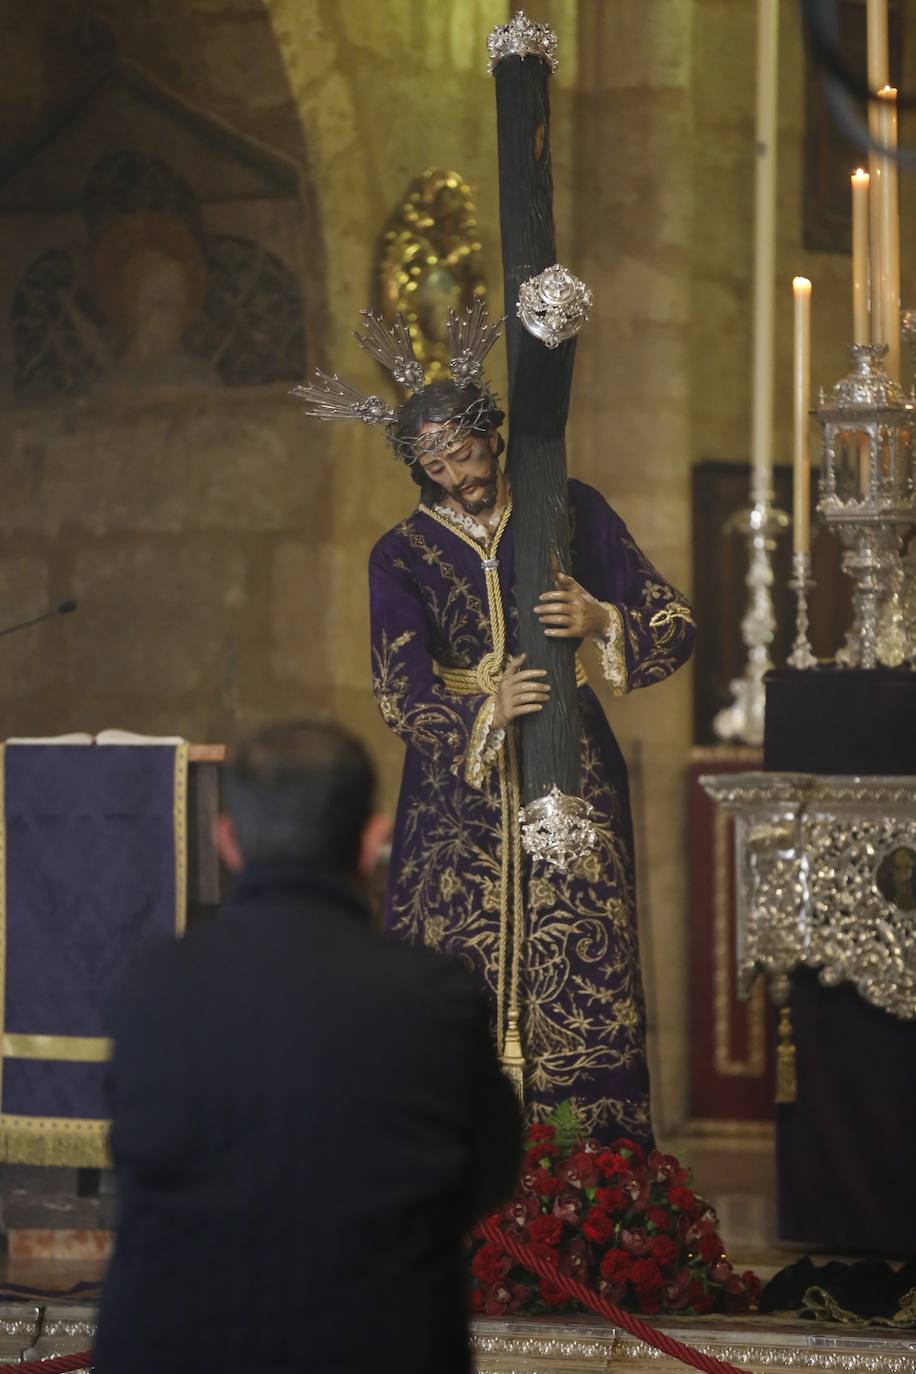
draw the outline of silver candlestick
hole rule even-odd
[[[774,509],[769,492],[764,489],[754,492],[754,507],[731,519],[726,526],[726,534],[736,528],[748,538],[749,558],[746,584],[749,595],[747,608],[741,623],[742,638],[747,651],[747,660],[743,677],[733,680],[730,684],[733,702],[715,715],[714,724],[715,735],[724,740],[739,740],[752,746],[763,743],[765,703],[764,677],[773,666],[770,653],[776,626],[772,592],[773,579],[772,554],[776,546],[776,538],[786,530],[790,521],[785,512]]]
[[[808,603],[809,595],[815,585],[811,575],[811,556],[809,551],[795,551],[793,555],[793,576],[788,585],[796,593],[796,635],[792,652],[788,658],[789,666],[799,670],[811,669],[817,666],[817,660],[812,650],[809,638],[809,626]]]

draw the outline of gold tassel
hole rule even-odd
[[[511,1081],[522,1107],[524,1107],[524,1073],[525,1061],[522,1049],[517,1012],[510,1010],[507,1017],[507,1028],[501,1058],[503,1070]]]
[[[780,1016],[778,1030],[776,1090],[775,1099],[776,1104],[791,1104],[797,1101],[797,1083],[796,1050],[793,1040],[793,1033],[790,1006],[786,1004],[780,1008]]]

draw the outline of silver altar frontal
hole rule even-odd
[[[812,967],[825,987],[849,982],[866,1002],[902,1020],[916,1019],[916,776],[864,777],[768,772],[705,775],[699,779],[708,795],[735,818],[735,842],[737,975],[740,996],[746,997],[759,973],[769,976],[772,999],[787,1012],[790,973],[798,966]]]

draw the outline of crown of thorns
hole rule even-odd
[[[385,426],[386,442],[407,463],[453,449],[470,433],[482,429],[489,414],[498,408],[498,398],[482,377],[482,362],[501,334],[502,319],[490,324],[486,304],[478,298],[462,315],[450,308],[446,321],[451,353],[448,372],[459,389],[474,388],[474,395],[467,407],[435,431],[414,435],[398,433],[399,412],[376,394],[363,394],[335,375],[316,370],[314,383],[293,387],[290,393],[306,403],[310,417],[326,420],[353,420]],[[353,332],[359,344],[380,362],[405,389],[414,394],[424,389],[423,367],[416,357],[408,327],[400,314],[390,331],[376,314],[361,310],[365,333]]]

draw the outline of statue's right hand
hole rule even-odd
[[[547,669],[522,669],[527,655],[521,654],[510,660],[495,695],[495,710],[492,724],[494,728],[504,729],[514,718],[541,711],[551,692],[550,684],[542,680],[546,677]]]

